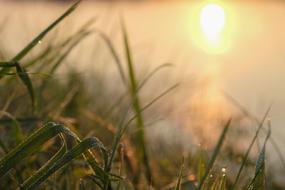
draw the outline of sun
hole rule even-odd
[[[208,54],[222,54],[230,50],[235,40],[238,29],[238,20],[236,14],[236,9],[229,3],[225,1],[217,0],[206,0],[195,3],[193,6],[189,7],[189,12],[186,18],[188,23],[189,35],[191,43]]]
[[[200,16],[200,26],[203,34],[207,41],[211,46],[215,46],[218,47],[222,37],[222,33],[225,27],[226,20],[226,16],[224,8],[218,4],[214,3],[208,3],[201,9]]]

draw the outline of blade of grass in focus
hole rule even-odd
[[[261,123],[260,120],[243,107],[240,103],[229,94],[225,92],[223,92],[225,97],[234,105],[241,110],[242,113],[246,116],[252,119],[257,125],[258,126],[260,126]],[[278,144],[274,138],[270,137],[270,139],[269,140],[276,152],[282,164],[284,169],[285,169],[285,159],[282,153],[281,149]]]
[[[78,0],[58,18],[43,31],[36,37],[23,49],[10,61],[10,63],[14,63],[19,61],[23,58],[38,44],[39,44],[44,37],[56,26],[64,19],[74,11],[81,1],[82,0]]]
[[[271,109],[271,107],[269,107],[266,111],[262,120],[252,140],[246,152],[242,161],[242,163],[240,167],[237,175],[233,184],[232,190],[233,189],[235,189],[238,183],[241,173],[244,168],[250,152],[251,152],[251,150],[263,126],[263,124],[268,116],[269,113]]]
[[[269,123],[269,129],[266,137],[262,148],[257,161],[256,164],[255,175],[251,181],[248,187],[249,190],[264,190],[265,188],[265,150],[267,142],[271,134],[271,128]]]
[[[4,175],[12,168],[21,160],[29,155],[33,154],[35,152],[48,140],[54,137],[58,134],[61,133],[65,133],[69,135],[73,135],[71,131],[64,127],[64,126],[53,123],[47,123],[45,126],[39,129],[30,136],[28,137],[20,144],[6,155],[0,160],[0,178]]]
[[[16,68],[17,74],[23,83],[26,87],[28,91],[31,98],[32,106],[35,111],[37,105],[35,95],[34,88],[31,80],[29,76],[23,67],[20,66],[19,62],[14,63],[16,64]]]
[[[228,121],[225,126],[220,136],[217,144],[214,150],[214,152],[210,159],[209,164],[207,165],[205,173],[201,180],[201,181],[198,186],[197,189],[200,190],[202,189],[203,185],[209,174],[219,153],[224,141],[228,130],[231,122],[231,120],[228,120]]]
[[[102,180],[101,182],[104,183],[104,177],[109,174],[105,174],[103,170],[96,161],[94,156],[91,151],[87,147],[95,147],[95,140],[96,142],[96,147],[99,147],[105,165],[108,163],[108,157],[107,152],[102,144],[98,139],[94,138],[91,139],[92,142],[86,143],[85,141],[81,141],[77,135],[67,128],[60,124],[49,122],[41,128],[28,137],[20,144],[15,148],[3,157],[0,161],[0,178],[4,176],[11,169],[16,166],[19,161],[32,154],[39,150],[40,147],[50,139],[62,134],[69,136],[76,140],[78,143],[70,152],[63,155],[62,157],[65,147],[62,147],[60,151],[45,165],[37,172],[27,180],[26,180],[24,184],[25,189],[29,189],[34,187],[46,180],[49,175],[53,173],[64,165],[65,163],[70,161],[81,153],[85,159],[93,170]],[[79,152],[82,150],[84,152]]]
[[[12,121],[11,136],[14,137],[15,140],[17,144],[21,142],[24,138],[24,134],[23,133],[20,125],[16,118],[11,114],[5,111],[0,111],[0,117],[5,116],[11,119]],[[11,173],[9,173],[12,179],[20,186],[20,185],[23,180],[23,178],[20,171],[19,170],[15,168],[15,175],[14,175]],[[6,155],[9,151],[4,142],[0,139],[0,146]]]
[[[43,166],[34,174],[31,176],[21,185],[23,189],[31,189],[38,185],[45,180],[43,179],[45,178],[40,177],[44,175],[44,173],[47,173],[49,167],[50,169],[56,161],[57,162],[66,152],[67,150],[65,139],[60,135],[61,140],[62,144],[62,145],[59,151]]]
[[[0,74],[5,73],[7,73],[11,67],[8,66],[15,66],[17,71],[18,75],[26,87],[31,98],[32,103],[34,111],[36,108],[36,100],[33,85],[29,76],[25,71],[25,69],[21,67],[19,61],[25,57],[40,41],[57,25],[65,18],[74,11],[76,7],[77,7],[81,0],[78,0],[77,2],[73,4],[70,8],[43,31],[36,37],[24,48],[14,57],[8,62],[6,63],[1,63],[0,66],[4,67],[0,72]]]
[[[98,142],[97,138],[88,138],[76,145],[70,150],[62,156],[63,151],[59,150],[61,151],[48,163],[42,168],[41,168],[39,172],[34,175],[38,175],[37,176],[29,179],[23,184],[24,189],[25,189],[29,190],[34,189],[38,186],[50,176],[55,172],[70,162],[77,157],[81,155],[88,150],[88,149],[93,148],[98,146]]]
[[[77,32],[69,37],[58,44],[54,44],[54,41],[49,41],[47,46],[40,54],[28,61],[24,64],[25,67],[29,67],[34,65],[39,62],[42,62],[42,64],[38,66],[40,67],[39,70],[44,70],[46,71],[44,67],[48,65],[53,64],[54,61],[58,59],[59,55],[60,52],[68,48],[73,42],[78,40],[78,38],[81,38],[87,34],[85,33],[91,33],[91,30],[88,28],[93,24],[94,20],[95,19],[91,19],[88,21],[83,25],[81,27]]]

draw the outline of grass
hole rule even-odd
[[[229,137],[228,131],[233,127],[232,120],[223,123],[224,127],[218,140],[213,150],[200,150],[196,153],[185,155],[177,149],[172,149],[164,144],[162,146],[170,153],[168,159],[159,156],[164,153],[163,150],[152,150],[147,138],[144,111],[175,89],[178,85],[171,86],[147,103],[142,100],[139,93],[144,85],[150,81],[151,77],[163,68],[171,66],[168,64],[164,64],[154,69],[140,82],[137,76],[126,27],[122,21],[123,46],[125,51],[126,63],[120,59],[119,55],[108,37],[97,29],[91,29],[92,20],[83,25],[76,33],[64,39],[49,43],[35,56],[24,59],[38,43],[75,10],[81,1],[77,1],[58,18],[9,61],[3,60],[0,64],[0,88],[6,90],[1,98],[0,103],[3,108],[0,114],[0,189],[102,189],[106,190],[119,189],[200,189],[218,190],[231,189],[266,189],[266,170],[265,147],[270,135],[271,130],[267,130],[267,135],[254,167],[248,165],[250,154],[269,111],[267,111],[256,132],[243,158],[237,174],[232,171],[232,176],[236,175],[235,180],[230,177],[231,171],[226,174],[217,170],[223,160],[218,157],[226,151],[223,147]],[[92,96],[81,76],[72,71],[65,77],[68,82],[62,83],[52,78],[71,52],[79,43],[93,34],[99,34],[110,51],[110,55],[114,60],[125,89],[122,95],[116,94],[114,103],[109,107],[109,99],[104,99],[103,109],[93,109],[105,97],[99,96]],[[251,177],[244,181],[240,179],[245,168],[255,169]],[[31,69],[37,74],[42,74],[47,77],[33,79]],[[105,86],[97,90],[102,92]],[[111,112],[116,117],[111,117]],[[26,99],[30,99],[31,105]],[[180,163],[183,156],[183,164]]]
[[[210,172],[210,171],[212,168],[214,163],[221,148],[223,141],[224,143],[225,136],[229,128],[231,121],[230,119],[225,126],[222,133],[216,146],[214,151],[213,155],[212,155],[208,165],[204,174],[200,181],[197,189],[199,190],[202,189],[204,182],[208,176]]]

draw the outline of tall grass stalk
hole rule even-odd
[[[180,190],[181,188],[181,183],[183,175],[184,165],[184,156],[182,162],[180,169],[177,181],[176,185],[175,190]]]
[[[149,184],[153,184],[152,177],[151,169],[149,161],[148,153],[147,152],[145,140],[144,121],[143,116],[141,112],[141,108],[139,96],[137,93],[138,86],[135,72],[134,67],[134,63],[133,61],[128,39],[126,28],[123,21],[122,22],[122,27],[124,43],[126,56],[127,58],[128,70],[130,86],[130,92],[132,100],[132,103],[133,109],[137,116],[136,117],[136,125],[139,131],[137,133],[138,147],[137,145],[138,158],[141,162],[142,160],[145,170],[145,174]]]
[[[250,152],[251,152],[251,150],[258,136],[261,129],[262,129],[264,122],[268,116],[268,115],[270,111],[271,107],[269,107],[266,111],[262,120],[249,146],[247,149],[247,150],[244,156],[240,167],[236,176],[235,180],[233,184],[232,189],[235,189],[238,183],[241,173],[244,168]]]
[[[225,92],[224,91],[224,96],[235,106],[239,109],[240,109],[243,114],[247,117],[251,119],[255,122],[257,126],[259,126],[261,125],[261,121],[255,116],[251,113],[245,108],[235,99],[229,94]],[[282,164],[284,169],[285,169],[285,159],[281,151],[281,149],[275,139],[271,137],[270,136],[269,141],[272,145],[279,158],[279,159]],[[262,128],[262,131],[264,131],[264,128]]]
[[[50,25],[37,36],[28,44],[16,55],[8,62],[1,63],[0,66],[4,67],[0,71],[0,80],[1,78],[1,74],[6,73],[10,70],[11,67],[16,67],[17,73],[19,77],[22,81],[23,83],[26,87],[31,98],[33,108],[36,112],[37,104],[33,85],[29,76],[25,70],[21,65],[20,62],[35,46],[39,44],[44,37],[56,26],[64,19],[73,12],[81,1],[82,0],[78,0],[66,11]]]
[[[271,133],[271,127],[269,123],[268,131],[267,135],[264,141],[263,146],[261,150],[257,162],[256,160],[256,165],[255,174],[253,178],[248,186],[247,190],[264,190],[265,188],[265,150],[267,142],[270,137]]]
[[[212,155],[208,164],[206,168],[205,174],[204,175],[198,185],[197,190],[201,190],[203,187],[203,185],[209,174],[219,153],[225,139],[226,135],[231,123],[231,119],[230,121],[229,119],[225,126],[220,136],[217,144],[214,150],[213,155]]]

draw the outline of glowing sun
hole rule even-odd
[[[226,21],[225,11],[222,6],[219,5],[214,3],[208,3],[201,9],[200,16],[200,26],[204,36],[208,42],[209,43],[213,46],[219,46],[220,40]]]

